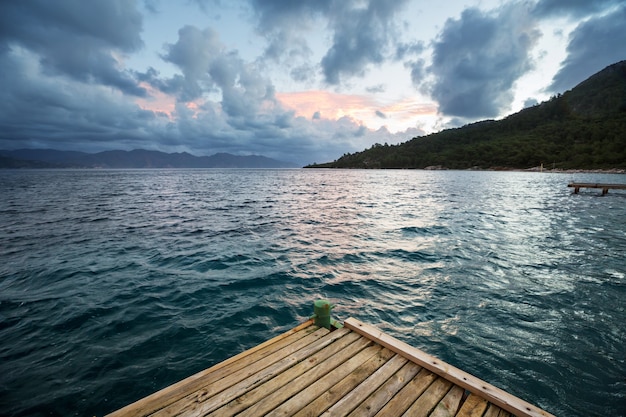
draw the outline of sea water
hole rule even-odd
[[[570,181],[626,183],[624,175],[435,171],[295,170],[0,170],[0,414],[7,416],[101,416],[285,331],[308,318],[315,298],[328,298],[337,306],[333,314],[340,320],[352,316],[379,327],[394,336],[559,416],[626,416],[626,192],[585,190],[575,196],[566,184]]]

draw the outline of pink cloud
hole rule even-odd
[[[149,95],[145,98],[136,98],[135,103],[144,110],[148,110],[157,113],[165,114],[172,120],[174,117],[176,106],[176,101],[175,97],[166,94],[152,87],[150,84],[142,82],[140,86],[148,91]]]
[[[316,90],[309,91],[286,93],[277,93],[276,96],[282,105],[295,111],[296,115],[311,119],[318,111],[321,118],[333,120],[337,120],[343,117],[348,117],[362,123],[373,130],[385,126],[391,131],[399,131],[414,127],[421,121],[434,118],[437,114],[437,106],[433,103],[426,103],[409,98],[389,103],[385,103],[372,96],[349,94],[342,94]],[[385,117],[381,118],[381,112]]]
[[[296,115],[311,119],[316,112],[320,113],[321,117],[328,119],[338,119],[344,116],[349,116],[353,117],[363,111],[376,107],[376,104],[369,98],[364,96],[341,94],[323,91],[310,91],[287,93],[277,93],[276,97],[283,105],[295,111]]]

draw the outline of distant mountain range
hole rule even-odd
[[[415,138],[397,145],[377,144],[363,151],[344,155],[333,162],[310,165],[314,168],[481,169],[537,169],[542,166],[551,169],[626,169],[626,60],[607,67],[565,93],[554,96],[550,100],[526,109],[500,120],[487,120],[425,136]]]
[[[88,153],[72,151],[63,151],[48,149],[21,149],[19,150],[0,150],[0,168],[140,168],[293,168],[298,166],[289,162],[281,161],[258,155],[241,156],[224,153],[218,153],[211,156],[195,156],[185,152],[181,153],[168,153],[138,149],[130,151],[113,150],[96,153]]]

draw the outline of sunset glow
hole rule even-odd
[[[276,97],[284,106],[295,111],[297,116],[313,119],[317,117],[332,120],[336,120],[346,116],[359,121],[371,129],[378,129],[384,126],[391,132],[397,132],[416,126],[416,120],[436,120],[437,112],[437,106],[433,103],[420,103],[410,99],[389,103],[384,103],[371,96],[335,93],[326,91],[317,90],[289,93],[277,93]]]

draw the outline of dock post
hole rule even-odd
[[[312,317],[310,317],[315,319],[315,325],[319,327],[324,327],[332,331],[331,327],[340,328],[344,326],[336,320],[332,319],[330,313],[331,309],[335,307],[327,300],[319,299],[314,302],[314,313]]]
[[[333,307],[330,302],[326,300],[321,299],[314,302],[314,311],[315,325],[320,327],[324,327],[330,330],[330,311]]]

